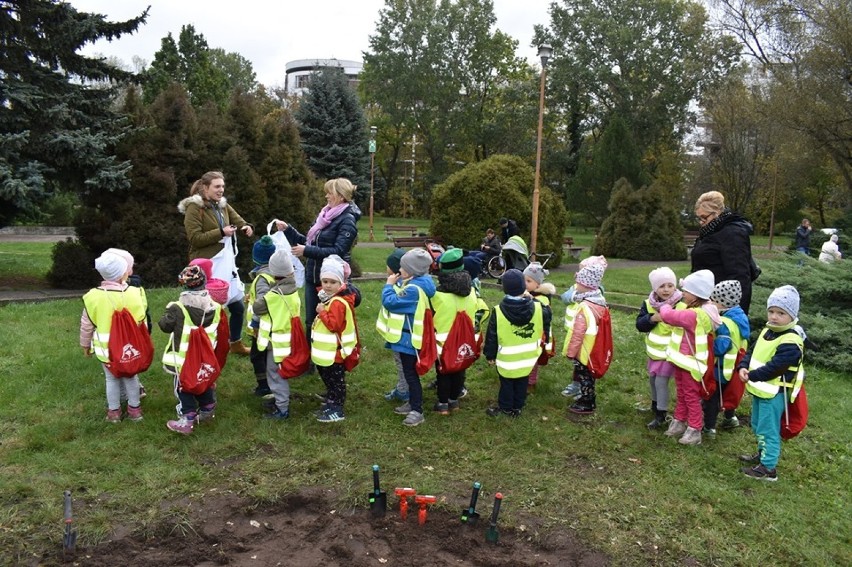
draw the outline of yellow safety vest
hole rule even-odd
[[[311,337],[311,360],[318,366],[327,367],[334,364],[339,344],[343,359],[353,352],[357,345],[357,335],[355,321],[351,306],[345,299],[336,296],[331,298],[329,306],[335,301],[341,302],[345,305],[346,321],[345,328],[339,336],[328,329],[318,315],[313,322]]]
[[[477,296],[477,301],[474,319],[474,325],[475,337],[478,343],[483,332],[486,332],[491,314],[491,312],[486,302],[481,297]],[[477,321],[477,316],[480,319]]]
[[[279,363],[291,353],[291,318],[300,316],[301,304],[298,293],[284,294],[274,290],[264,296],[267,303],[268,313],[259,317],[259,327],[257,341],[257,348],[263,352],[271,342],[274,362]]]
[[[83,296],[83,303],[89,318],[95,327],[92,342],[92,349],[98,360],[104,363],[109,363],[109,341],[112,318],[114,312],[126,308],[137,322],[141,322],[145,319],[147,308],[147,300],[144,288],[129,286],[123,291],[106,290],[99,288],[92,289]]]
[[[451,293],[443,292],[436,292],[431,300],[431,304],[434,311],[433,323],[435,328],[437,348],[438,355],[440,356],[442,352],[443,346],[447,339],[450,331],[458,313],[463,311],[467,313],[472,323],[475,319],[477,307],[477,298],[475,293],[472,289],[468,296],[462,297]]]
[[[688,371],[694,380],[701,382],[706,371],[709,358],[708,343],[708,335],[713,330],[711,318],[702,308],[690,308],[697,314],[696,327],[694,334],[696,344],[690,346],[691,354],[680,353],[680,346],[684,337],[685,330],[680,327],[673,327],[666,353],[667,359],[678,367]]]
[[[779,393],[781,386],[790,390],[790,402],[795,401],[804,380],[804,372],[801,357],[798,363],[788,369],[795,373],[795,379],[793,383],[788,383],[783,380],[783,376],[779,376],[767,381],[747,381],[745,390],[757,397],[768,399],[772,398]],[[792,331],[781,334],[772,340],[768,340],[764,337],[769,329],[764,329],[759,336],[752,353],[749,365],[749,371],[762,367],[772,358],[781,344],[796,344],[802,352],[804,347],[802,338],[797,332]]]
[[[264,279],[269,283],[270,287],[274,285],[276,279],[271,274],[263,273],[259,273],[252,282],[249,288],[247,313],[245,318],[246,328],[254,330],[251,325],[253,316],[253,305],[257,298],[257,284],[260,278]]]
[[[587,321],[587,326],[579,354],[579,362],[584,365],[588,365],[590,355],[597,337],[598,331],[597,321],[591,307],[587,306],[585,301],[570,303],[566,308],[565,315],[565,322],[566,336],[562,354],[567,357],[569,345],[572,339],[575,319],[581,308]]]
[[[666,350],[669,343],[673,327],[670,325],[661,321],[657,323],[645,337],[646,353],[651,360],[666,360]],[[646,309],[649,314],[654,314],[658,311],[651,306],[649,300],[645,299],[645,305]],[[673,309],[683,309],[687,306],[682,302],[678,302]]]
[[[541,342],[543,335],[543,313],[541,304],[533,301],[534,313],[529,325],[522,327],[518,327],[510,322],[503,313],[500,307],[495,307],[498,343],[498,348],[496,358],[496,365],[500,376],[507,378],[521,378],[530,374],[534,367],[541,353]]]
[[[728,351],[724,354],[723,359],[722,373],[725,380],[730,381],[733,377],[735,370],[736,361],[740,349],[747,349],[748,337],[741,337],[740,330],[737,324],[730,318],[722,316],[722,323],[728,328],[732,344]]]
[[[543,350],[549,353],[553,353],[555,346],[555,339],[552,326],[552,319],[548,334],[548,342],[544,344]],[[543,294],[534,296],[534,300],[540,302],[544,306],[551,307],[551,301],[549,296]]]
[[[417,351],[422,347],[425,312],[430,300],[425,292],[418,286],[410,284],[404,284],[394,289],[398,296],[404,295],[409,286],[414,287],[418,292],[418,302],[413,318],[410,322],[410,326],[412,347]],[[400,341],[405,321],[408,315],[399,313],[393,313],[382,307],[379,312],[376,324],[376,328],[380,335],[389,343],[396,343]]]
[[[173,368],[175,373],[179,375],[184,364],[188,350],[189,344],[189,338],[191,331],[199,327],[192,323],[191,317],[184,305],[178,302],[170,302],[166,307],[177,305],[183,313],[184,320],[181,332],[179,345],[176,351],[174,345],[174,333],[171,335],[163,354],[162,362],[167,371],[172,372],[168,367]],[[221,316],[222,305],[214,303],[214,316],[212,322],[203,329],[210,340],[215,351],[217,340],[217,331]]]

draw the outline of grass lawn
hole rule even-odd
[[[382,282],[360,282],[364,300],[358,311],[364,350],[362,363],[350,376],[345,422],[320,425],[311,414],[319,403],[310,395],[324,390],[317,376],[293,380],[292,418],[283,424],[263,420],[259,400],[252,395],[254,376],[246,358],[231,358],[219,382],[217,418],[186,438],[166,430],[164,422],[175,415],[171,379],[155,363],[142,379],[148,391],[142,423],[105,424],[104,380],[99,363],[83,357],[78,346],[79,300],[0,307],[0,349],[0,542],[0,564],[26,564],[58,547],[62,521],[62,491],[73,490],[80,547],[106,542],[116,525],[130,526],[144,537],[192,529],[192,519],[182,512],[186,499],[199,500],[210,488],[227,489],[256,502],[273,502],[310,486],[330,487],[341,506],[366,508],[372,463],[381,464],[385,486],[411,486],[439,497],[438,507],[456,513],[466,504],[472,480],[483,482],[483,503],[500,490],[505,496],[501,526],[521,528],[536,540],[550,530],[568,530],[621,565],[852,565],[850,498],[850,401],[847,376],[807,368],[812,421],[801,435],[784,446],[777,483],[762,483],[740,475],[737,455],[754,451],[755,441],[748,427],[722,433],[690,449],[644,427],[650,416],[635,407],[649,404],[643,345],[629,314],[613,312],[616,357],[608,375],[598,383],[598,413],[585,418],[569,418],[560,392],[570,379],[570,365],[560,356],[542,369],[539,388],[530,398],[521,419],[490,419],[483,411],[496,400],[498,385],[495,370],[480,360],[468,373],[469,396],[462,401],[462,411],[447,418],[430,414],[419,428],[406,428],[381,395],[395,384],[396,368],[373,328]],[[604,281],[609,292],[635,299],[647,291],[647,268],[608,271]],[[389,249],[358,248],[355,255],[368,271],[380,271]],[[177,289],[148,290],[155,322]],[[570,273],[553,274],[559,290],[565,289]],[[485,288],[489,305],[499,300],[497,288]],[[156,349],[161,353],[167,337],[155,330]],[[425,407],[434,402],[434,391],[426,390]],[[739,415],[750,413],[750,401],[745,400]],[[558,309],[555,330],[562,338]]]

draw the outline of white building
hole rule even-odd
[[[358,61],[331,59],[304,59],[287,62],[286,67],[285,90],[290,95],[300,96],[305,93],[309,86],[310,79],[312,74],[322,69],[335,68],[342,69],[352,87],[357,88],[359,75],[363,67],[363,63]]]

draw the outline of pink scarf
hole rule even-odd
[[[333,207],[326,205],[319,213],[315,222],[310,228],[306,237],[306,244],[311,245],[315,244],[315,240],[319,232],[330,225],[332,221],[350,207],[348,202],[345,202]]]
[[[682,299],[683,295],[681,291],[676,289],[670,297],[666,301],[661,300],[657,297],[656,293],[652,291],[649,296],[649,304],[658,312],[663,305],[667,304],[673,307]]]

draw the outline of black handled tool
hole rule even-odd
[[[379,465],[373,465],[373,491],[369,493],[368,498],[370,505],[370,509],[374,517],[381,517],[385,515],[387,503],[387,493],[380,490],[379,477]]]
[[[72,529],[73,520],[72,513],[72,505],[71,492],[67,490],[64,493],[64,524],[65,522],[63,545],[63,556],[66,561],[74,558],[76,551],[77,530]]]
[[[494,508],[491,515],[489,527],[486,532],[486,542],[496,543],[500,537],[497,528],[497,520],[503,496],[499,491],[495,496]]]
[[[474,482],[470,503],[469,507],[463,510],[461,518],[462,522],[468,525],[474,525],[477,523],[480,516],[475,510],[481,486],[480,482]]]

